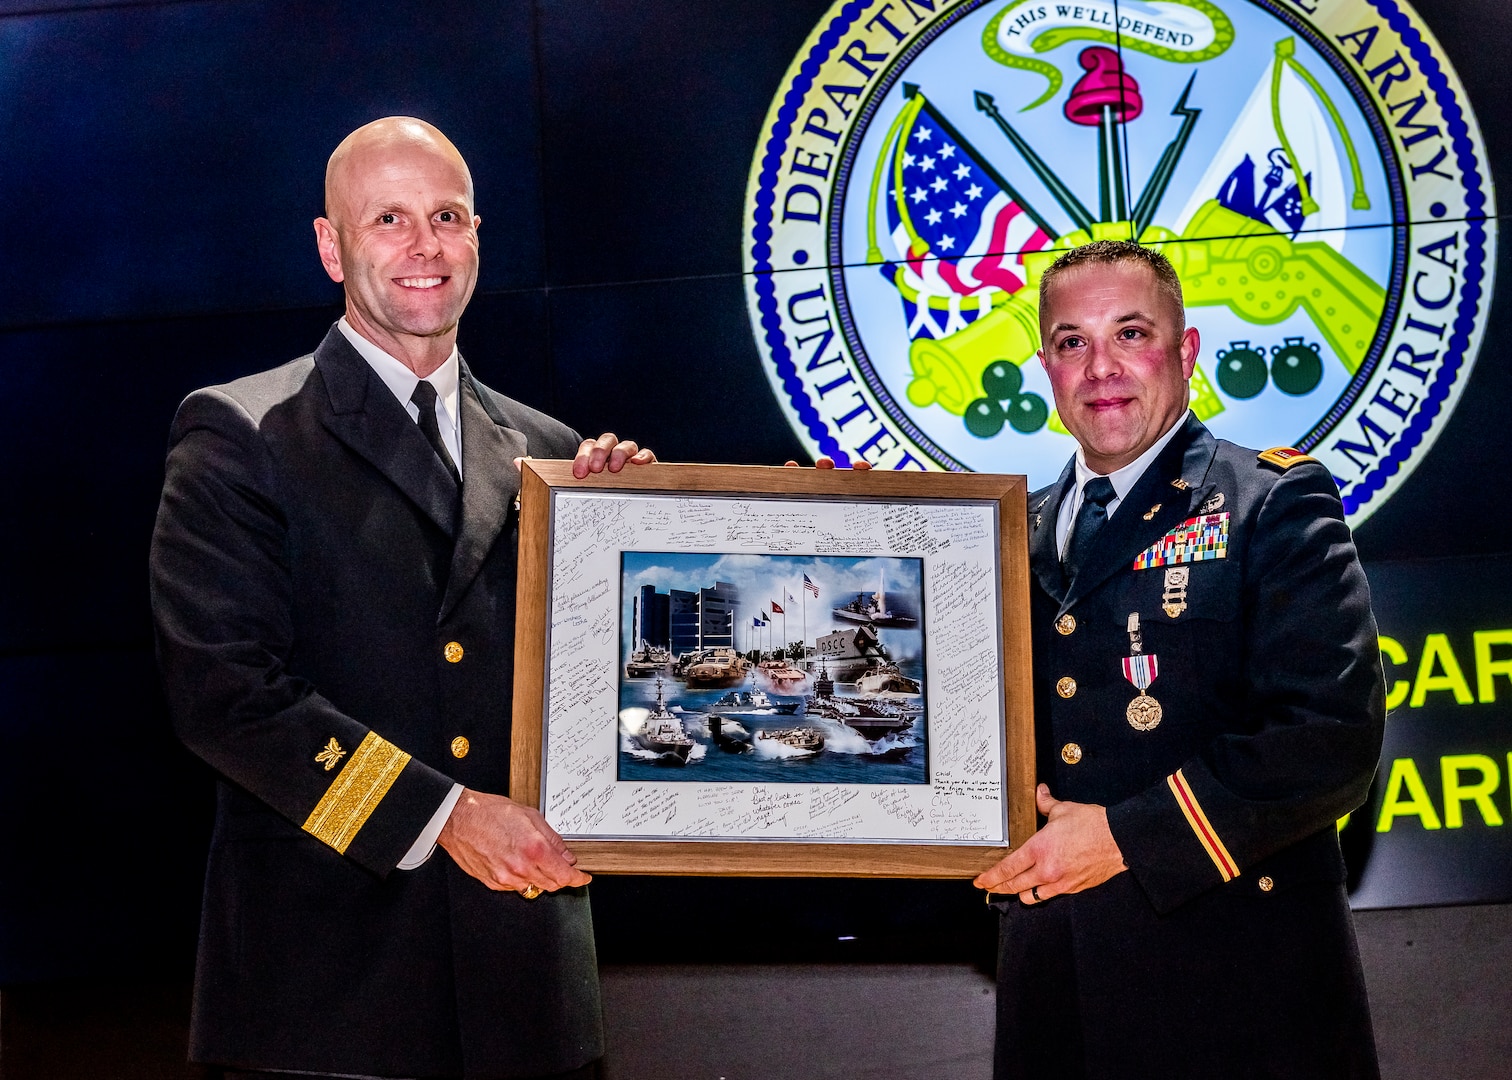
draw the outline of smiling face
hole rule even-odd
[[[1135,460],[1186,414],[1190,401],[1189,382],[1201,342],[1196,328],[1181,329],[1182,318],[1176,303],[1148,267],[1136,261],[1077,264],[1056,277],[1043,303],[1039,358],[1050,380],[1060,419],[1080,444],[1087,465],[1099,474],[1111,473]]]
[[[458,321],[474,290],[478,273],[478,217],[473,215],[471,181],[464,160],[444,135],[426,123],[408,118],[387,118],[360,128],[346,139],[332,156],[326,183],[327,215],[314,223],[320,255],[329,277],[345,286],[348,321],[357,332],[424,376],[441,364],[453,349]]]

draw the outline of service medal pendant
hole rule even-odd
[[[1159,725],[1163,716],[1162,708],[1156,699],[1141,690],[1140,694],[1129,703],[1126,714],[1129,724],[1138,731],[1150,731]]]
[[[1145,692],[1158,675],[1158,657],[1154,654],[1142,654],[1142,635],[1139,628],[1139,617],[1137,613],[1131,613],[1128,618],[1128,629],[1132,655],[1123,658],[1122,667],[1125,678],[1139,690],[1139,694],[1127,707],[1126,716],[1131,726],[1139,731],[1148,731],[1158,726],[1162,718],[1162,709],[1158,701]]]

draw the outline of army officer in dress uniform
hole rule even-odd
[[[1377,1070],[1368,1006],[1346,896],[1335,821],[1364,801],[1376,765],[1384,722],[1383,679],[1368,591],[1333,480],[1324,466],[1288,447],[1258,453],[1213,437],[1187,408],[1199,332],[1185,325],[1180,283],[1165,257],[1131,242],[1097,242],[1065,254],[1042,277],[1040,354],[1060,416],[1080,446],[1056,483],[1029,498],[1039,831],[977,880],[1001,909],[996,1077],[1375,1077]]]

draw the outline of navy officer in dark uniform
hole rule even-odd
[[[520,457],[573,457],[577,475],[655,460],[651,452],[608,434],[595,441],[475,380],[456,348],[457,326],[478,278],[478,226],[471,173],[442,132],[415,118],[389,117],[358,128],[333,153],[326,172],[326,215],[314,223],[321,262],[346,293],[346,312],[310,356],[189,396],[176,415],[150,562],[159,655],[174,724],[183,742],[218,773],[218,810],[207,870],[191,1033],[192,1059],[244,1075],[435,1078],[594,1077],[603,1044],[587,875],[537,810],[508,800]]]
[[[1070,251],[1044,273],[1040,292],[1041,352],[1061,419],[1080,447],[1057,481],[1029,498],[1039,831],[977,880],[1001,909],[996,1077],[1375,1077],[1377,1068],[1366,994],[1346,897],[1336,821],[1364,801],[1380,752],[1384,718],[1383,679],[1369,595],[1335,485],[1324,466],[1289,447],[1257,453],[1214,437],[1187,407],[1200,334],[1185,325],[1180,283],[1166,258],[1134,243],[1104,241]]]

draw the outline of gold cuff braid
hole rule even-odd
[[[303,829],[343,854],[411,759],[410,755],[374,733],[369,732],[304,823]]]

